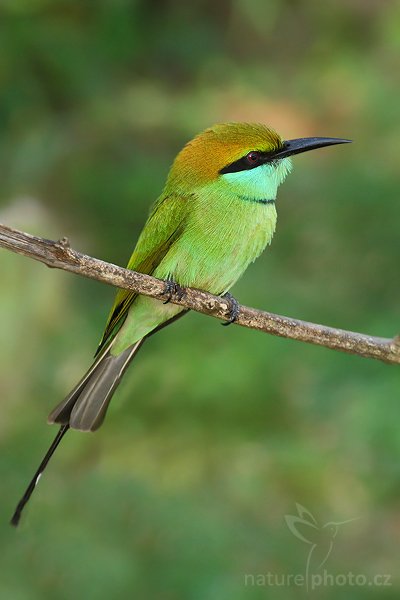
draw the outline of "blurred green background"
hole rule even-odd
[[[223,329],[216,320],[192,313],[145,344],[115,397],[103,428],[96,435],[68,434],[36,492],[17,532],[7,525],[10,514],[56,430],[45,425],[47,413],[72,387],[89,364],[114,294],[113,288],[55,270],[1,249],[0,442],[0,598],[18,600],[83,598],[88,599],[242,600],[307,597],[305,587],[245,584],[245,575],[304,573],[310,546],[294,536],[285,524],[285,514],[295,514],[299,502],[322,524],[360,517],[340,528],[324,568],[330,573],[391,574],[391,586],[323,586],[316,593],[322,598],[398,598],[400,457],[399,368],[233,327]],[[175,153],[198,131],[218,121],[241,120],[266,122],[287,138],[318,135],[353,138],[354,144],[295,157],[293,173],[279,191],[278,230],[272,245],[233,290],[242,303],[308,320],[389,337],[399,332],[400,3],[378,0],[272,0],[187,2],[183,0],[70,2],[43,0],[0,0],[1,222],[50,238],[69,237],[74,248],[124,266],[154,199],[160,191]],[[328,543],[323,528],[320,544]]]

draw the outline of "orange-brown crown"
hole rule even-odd
[[[262,124],[252,123],[224,123],[215,125],[199,134],[180,151],[173,164],[167,182],[167,188],[174,186],[181,188],[187,185],[191,186],[204,184],[217,178],[221,169],[239,159],[250,151],[255,150],[266,152],[277,150],[282,146],[282,139],[275,131]]]

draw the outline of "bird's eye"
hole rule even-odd
[[[260,161],[260,153],[256,151],[250,151],[246,156],[246,160],[249,165],[253,166],[257,165]]]

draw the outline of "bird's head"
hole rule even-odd
[[[173,191],[188,193],[205,186],[218,187],[219,191],[234,194],[245,198],[275,200],[278,186],[282,183],[291,168],[291,156],[306,151],[330,145],[349,142],[350,140],[331,138],[303,138],[285,141],[273,130],[262,124],[240,123],[226,123],[216,125],[199,134],[183,148],[174,161],[166,185],[166,192]]]

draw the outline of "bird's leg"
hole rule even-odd
[[[227,326],[235,322],[239,316],[240,308],[238,301],[228,292],[226,292],[222,297],[227,300],[228,300],[229,304],[229,320],[220,324],[224,325],[222,326]]]
[[[165,289],[163,293],[163,295],[167,295],[167,299],[162,303],[164,304],[168,304],[171,300],[173,295],[176,295],[178,300],[182,299],[184,295],[184,291],[175,281],[171,279],[167,279],[165,282]]]

